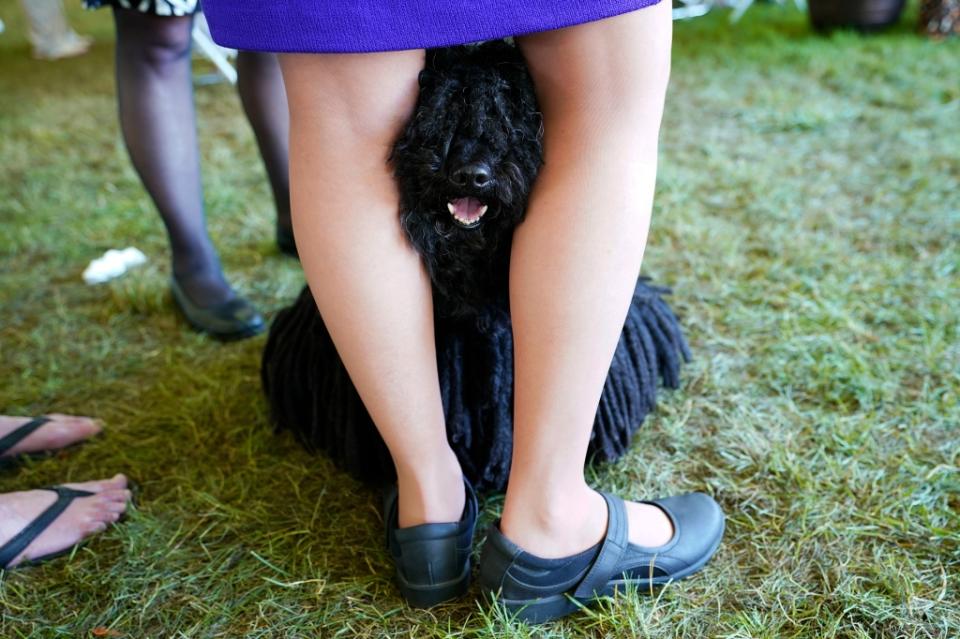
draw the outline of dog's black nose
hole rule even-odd
[[[450,179],[455,186],[460,187],[484,188],[492,182],[492,176],[489,167],[482,163],[474,163],[466,165],[455,170],[452,174]]]

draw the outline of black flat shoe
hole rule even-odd
[[[195,330],[209,335],[222,341],[230,341],[248,338],[263,332],[266,325],[262,316],[247,300],[239,296],[217,305],[207,308],[195,305],[181,288],[174,276],[170,283],[172,295],[176,305],[187,320]]]
[[[694,493],[647,502],[660,508],[670,518],[675,532],[670,541],[659,547],[644,547],[629,543],[627,514],[623,499],[603,492],[608,508],[608,524],[605,538],[600,544],[574,556],[556,559],[541,558],[524,551],[501,533],[497,522],[490,527],[480,562],[481,587],[486,594],[518,619],[532,623],[541,623],[562,617],[599,598],[624,592],[628,585],[646,591],[686,577],[700,570],[718,549],[724,530],[724,516],[718,504],[709,495]]]
[[[283,227],[277,223],[276,228],[276,240],[278,248],[280,252],[289,256],[299,259],[299,255],[297,249],[292,229]]]
[[[387,546],[395,562],[399,589],[410,606],[425,608],[459,597],[467,591],[470,582],[472,543],[478,509],[477,499],[470,483],[464,477],[465,493],[465,506],[459,521],[447,523],[432,523],[402,528],[398,528],[398,493],[395,485],[386,496],[384,502],[384,515],[387,529],[386,536]]]

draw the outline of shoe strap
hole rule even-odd
[[[39,416],[20,426],[0,439],[0,457],[43,425],[51,421],[51,418],[47,416]]]
[[[601,493],[606,501],[608,509],[608,521],[606,534],[599,552],[596,558],[578,585],[574,593],[574,597],[581,599],[593,597],[598,592],[602,592],[613,575],[617,572],[628,547],[628,523],[625,502],[617,496],[606,493]]]
[[[95,493],[67,488],[59,486],[40,488],[40,490],[54,491],[58,496],[56,501],[52,504],[5,544],[0,549],[0,569],[4,569],[18,556],[58,518],[69,506],[75,499],[94,495]]]

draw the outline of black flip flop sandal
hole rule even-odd
[[[60,486],[53,486],[39,489],[55,492],[58,499],[0,548],[0,570],[6,570],[9,564],[17,557],[52,524],[70,505],[75,499],[93,496],[97,493],[72,489]],[[71,546],[65,549],[26,561],[16,567],[32,565],[63,555],[71,551],[76,546]]]
[[[718,504],[709,495],[694,493],[647,502],[660,508],[671,519],[675,533],[667,544],[653,548],[629,544],[626,508],[622,498],[602,492],[608,507],[607,533],[601,543],[574,556],[555,559],[541,558],[524,551],[501,533],[497,522],[490,527],[481,558],[481,585],[484,592],[512,616],[531,623],[543,623],[566,615],[605,597],[626,591],[628,586],[647,591],[688,576],[700,570],[718,549],[724,530],[724,516]]]
[[[40,455],[46,454],[43,450],[36,453],[24,453],[23,455],[3,456],[11,449],[42,426],[52,421],[50,417],[46,416],[39,416],[18,427],[0,439],[0,467],[12,465],[18,462],[23,456]]]
[[[68,445],[50,449],[33,451],[7,456],[2,456],[27,437],[44,425],[54,420],[48,416],[36,416],[26,423],[18,427],[0,439],[0,470],[6,469],[28,459],[40,460],[73,448],[92,440],[103,436],[102,432],[87,438],[76,441]]]

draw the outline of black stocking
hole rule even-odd
[[[120,124],[125,142],[134,166],[161,215],[169,236],[174,274],[187,295],[199,305],[211,306],[231,298],[234,294],[222,273],[217,253],[207,233],[205,225],[190,59],[192,17],[162,17],[116,8],[114,12],[117,33],[116,66]]]
[[[242,51],[237,57],[238,89],[244,110],[253,129],[270,182],[277,210],[277,223],[285,229],[290,230],[290,207],[288,165],[289,118],[286,97],[277,55],[272,54]]]

